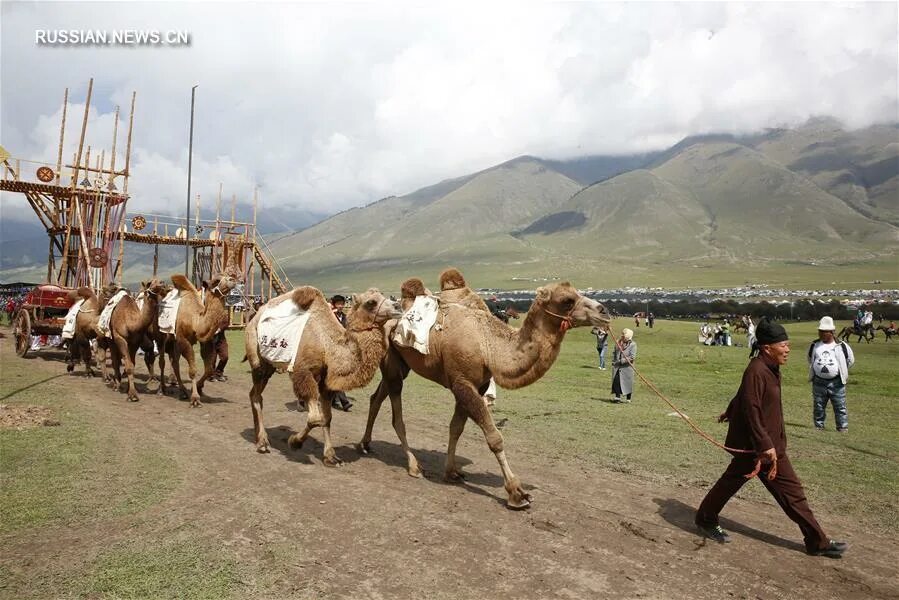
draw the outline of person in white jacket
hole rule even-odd
[[[838,432],[848,432],[848,414],[846,402],[846,385],[848,381],[848,372],[854,363],[854,355],[850,346],[846,343],[835,339],[835,327],[832,317],[826,316],[820,319],[818,328],[819,340],[813,341],[808,350],[809,380],[812,384],[813,408],[813,418],[816,429],[821,430],[825,429],[826,409],[828,402],[832,404]]]

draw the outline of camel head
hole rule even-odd
[[[561,282],[552,284],[539,288],[536,293],[535,306],[542,311],[554,322],[558,321],[560,329],[564,331],[571,327],[586,326],[594,326],[607,331],[611,321],[611,317],[607,309],[600,303],[582,295],[568,282]]]
[[[163,296],[167,293],[167,286],[155,277],[150,280],[141,283],[141,287],[142,291],[155,296],[159,298]]]
[[[213,293],[223,297],[228,295],[240,282],[240,279],[234,270],[228,269],[223,273],[206,282],[208,290]]]
[[[391,319],[400,317],[402,313],[397,302],[389,299],[382,295],[377,289],[371,288],[365,292],[353,295],[353,306],[348,317],[348,322],[368,323],[374,325],[381,325]]]

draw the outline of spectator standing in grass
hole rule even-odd
[[[830,540],[817,522],[809,506],[801,483],[786,453],[786,439],[781,396],[781,368],[787,361],[790,351],[787,333],[781,325],[762,319],[756,329],[757,342],[752,358],[744,371],[740,388],[719,420],[729,422],[726,445],[731,448],[750,451],[746,453],[735,453],[729,466],[710,490],[700,505],[694,521],[704,536],[720,543],[729,543],[730,537],[719,525],[719,514],[730,500],[756,471],[757,460],[762,462],[759,478],[789,518],[797,524],[802,532],[807,553],[811,555],[840,558],[849,545]],[[772,465],[776,460],[776,471],[773,475]]]
[[[850,346],[846,342],[835,340],[835,327],[832,317],[826,316],[820,320],[818,327],[819,339],[811,343],[808,350],[809,380],[812,384],[813,408],[813,419],[816,430],[825,429],[826,410],[828,402],[832,404],[837,431],[844,433],[848,431],[848,413],[846,403],[846,385],[848,381],[848,372],[854,363],[854,355]]]
[[[633,389],[634,371],[631,365],[636,360],[637,350],[636,344],[633,340],[634,332],[630,328],[625,328],[616,343],[613,353],[613,362],[612,385],[613,403],[630,403]]]
[[[608,344],[608,332],[597,327],[593,327],[590,332],[597,337],[597,345],[596,345],[599,357],[599,370],[606,370],[606,364],[605,357]]]

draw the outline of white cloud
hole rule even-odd
[[[198,84],[193,188],[205,198],[214,198],[222,181],[226,192],[247,201],[258,182],[267,204],[294,204],[311,210],[334,211],[477,170],[524,153],[554,157],[653,150],[691,134],[712,131],[747,132],[774,125],[797,124],[814,115],[831,114],[854,127],[897,118],[897,5],[893,3],[836,4],[460,3],[456,5],[271,3],[154,4],[2,3],[0,119],[4,144],[13,154],[55,162],[62,88],[70,87],[69,145],[78,133],[87,78],[96,78],[90,126],[92,147],[110,147],[113,105],[122,106],[119,154],[121,160],[130,90],[138,90],[132,188],[135,210],[179,210],[185,195],[190,86]],[[34,44],[35,29],[187,29],[194,39],[190,48],[39,47]]]

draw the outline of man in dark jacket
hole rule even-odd
[[[781,399],[781,382],[780,367],[786,363],[790,350],[787,333],[781,325],[763,319],[756,329],[755,355],[745,370],[740,388],[720,420],[730,422],[725,444],[731,448],[747,450],[749,453],[736,453],[729,466],[703,500],[696,514],[696,523],[705,536],[721,543],[730,542],[728,534],[720,527],[718,515],[730,499],[754,473],[757,459],[762,461],[762,469],[759,478],[790,519],[798,524],[803,534],[807,553],[813,555],[840,558],[848,544],[830,540],[817,522],[809,506],[801,483],[786,453],[786,438]]]

